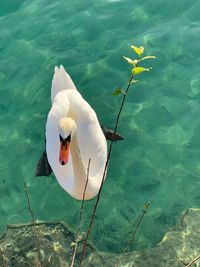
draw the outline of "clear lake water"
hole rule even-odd
[[[134,52],[129,48],[132,44],[145,46],[145,55],[155,55],[157,59],[148,61],[144,66],[153,67],[152,71],[138,76],[139,82],[133,86],[128,94],[118,130],[126,139],[115,144],[106,179],[91,238],[98,249],[109,252],[121,252],[130,236],[147,200],[151,200],[151,205],[132,246],[131,250],[153,247],[161,240],[165,232],[174,228],[181,213],[189,207],[200,207],[200,74],[199,70],[200,58],[200,1],[196,0],[147,0],[143,1],[135,0],[66,0],[31,0],[0,0],[0,231],[4,229],[7,224],[31,221],[23,186],[24,180],[29,188],[32,207],[36,220],[66,220],[74,229],[78,223],[80,202],[69,196],[59,185],[54,176],[35,178],[34,174],[37,162],[45,146],[45,124],[50,105],[50,90],[54,67],[63,64],[71,76],[79,91],[95,110],[100,121],[104,125],[112,128],[121,102],[121,96],[115,97],[111,94],[117,86],[126,87],[130,74],[130,68],[121,56],[135,57]],[[94,199],[85,204],[83,231],[86,230],[94,203]]]

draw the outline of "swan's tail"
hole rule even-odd
[[[61,65],[59,69],[56,65],[54,72],[54,74],[52,82],[51,92],[51,96],[52,104],[57,93],[63,90],[68,89],[76,89],[76,88],[71,78],[68,73],[67,73],[62,65]]]

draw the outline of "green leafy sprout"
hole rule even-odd
[[[126,88],[125,90],[119,87],[114,90],[113,94],[114,96],[121,95],[122,93],[122,98],[121,102],[116,119],[112,137],[114,137],[117,131],[121,114],[124,106],[125,100],[128,94],[130,86],[134,83],[138,81],[134,80],[135,75],[137,75],[141,73],[146,71],[150,71],[151,68],[147,68],[140,66],[138,66],[140,62],[149,59],[156,58],[153,56],[148,56],[142,57],[142,56],[144,52],[144,47],[142,46],[138,47],[134,46],[130,46],[137,55],[137,59],[132,59],[125,57],[124,58],[131,66],[131,75]],[[82,262],[84,258],[86,250],[86,246],[88,241],[94,221],[101,194],[104,183],[105,178],[111,155],[113,146],[115,140],[116,139],[112,138],[111,139],[110,145],[108,149],[107,160],[106,159],[103,175],[101,182],[101,183],[94,206],[87,232],[83,245],[82,253],[80,259],[79,267],[81,267]],[[140,219],[133,233],[133,235],[131,239],[128,243],[128,247],[129,247],[129,243],[133,241],[134,237],[145,214],[149,205],[149,204],[145,206],[145,208],[143,214]],[[82,212],[82,210],[80,210],[80,215]],[[88,166],[88,172],[89,170],[89,164]],[[85,189],[86,191],[87,183],[86,185]],[[72,256],[75,257],[75,254]]]
[[[140,62],[145,61],[143,60],[154,59],[157,57],[153,56],[142,56],[144,53],[144,47],[142,46],[137,47],[137,46],[132,45],[131,47],[135,53],[136,53],[137,57],[136,59],[132,59],[128,57],[123,56],[124,59],[132,66],[131,73],[131,84],[132,84],[138,81],[133,79],[134,76],[140,74],[144,72],[148,72],[153,68],[148,68],[141,66],[139,66]],[[123,94],[127,95],[126,94],[126,93],[122,88],[118,87],[113,91],[113,95],[116,96]]]

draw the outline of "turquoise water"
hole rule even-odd
[[[130,90],[120,122],[119,131],[126,139],[122,142],[117,143],[114,148],[109,170],[98,211],[91,239],[99,249],[112,252],[120,252],[129,237],[135,221],[141,213],[144,203],[148,200],[152,201],[151,206],[138,235],[132,249],[137,249],[151,247],[161,240],[163,233],[174,227],[181,212],[187,207],[200,207],[200,119],[200,76],[199,71],[200,53],[199,38],[200,40],[199,1],[173,0],[159,0],[131,1],[109,0],[86,1],[78,0],[69,1],[35,0],[31,1],[13,0],[0,1],[0,196],[0,230],[4,228],[6,224],[30,221],[23,185],[24,180],[29,187],[32,206],[36,218],[40,220],[58,220],[63,219],[75,227],[78,221],[80,202],[73,199],[62,190],[53,176],[49,177],[34,178],[35,167],[44,147],[44,135],[46,118],[50,105],[50,89],[54,66],[62,63],[71,75],[80,92],[95,110],[102,124],[113,127],[121,97],[116,98],[112,96],[113,89],[118,86],[125,86],[129,77],[129,68],[121,56],[131,56],[130,44],[144,45],[148,54],[156,55],[158,59],[150,64],[154,67],[151,73],[146,73],[140,77],[140,82]],[[91,212],[94,200],[86,203],[84,218],[84,230]]]

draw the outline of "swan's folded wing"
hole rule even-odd
[[[50,166],[47,158],[46,149],[42,154],[39,161],[38,162],[35,173],[36,178],[38,176],[49,176],[52,172],[51,166]]]

